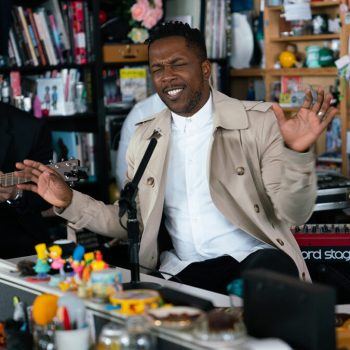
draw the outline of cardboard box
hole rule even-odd
[[[105,63],[136,62],[148,62],[148,44],[105,44],[103,47],[103,59]]]

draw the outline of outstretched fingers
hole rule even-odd
[[[317,98],[315,103],[311,106],[310,110],[317,114],[320,110],[324,103],[325,99],[325,94],[323,88],[319,87],[317,90]]]
[[[331,94],[327,94],[324,99],[323,102],[318,111],[315,111],[321,122],[326,119],[327,115],[332,111],[335,110],[335,114],[337,111],[338,110],[333,107],[330,107],[332,96]],[[333,111],[331,114],[332,115]]]
[[[284,113],[282,108],[281,107],[278,103],[273,103],[272,106],[272,108],[274,112],[279,125],[282,126],[286,121],[287,120]]]
[[[338,109],[334,107],[329,107],[324,114],[321,119],[320,125],[321,125],[324,130],[331,122],[337,114],[338,113]]]
[[[311,109],[313,100],[311,89],[307,88],[305,91],[305,95],[303,103],[301,108]]]

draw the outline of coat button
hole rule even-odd
[[[245,171],[244,167],[237,167],[236,170],[237,175],[243,175]]]
[[[154,187],[154,178],[153,177],[149,177],[147,180],[147,185]]]
[[[302,272],[302,278],[305,282],[306,279],[306,275],[305,272]]]
[[[282,246],[284,246],[284,241],[281,239],[277,239],[276,241]]]
[[[255,204],[254,207],[255,212],[257,213],[261,212],[260,211],[259,205]]]

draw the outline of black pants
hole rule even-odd
[[[298,270],[293,260],[282,251],[275,249],[261,249],[251,254],[241,262],[240,262],[229,256],[223,256],[216,258],[207,260],[200,262],[192,263],[170,280],[223,294],[227,294],[227,285],[235,279],[241,277],[242,272],[256,268],[262,268],[292,276],[298,278]]]

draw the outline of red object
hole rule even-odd
[[[41,112],[43,117],[45,117],[49,116],[49,110],[45,108],[46,109],[42,109]]]
[[[70,319],[67,308],[65,307],[63,307],[63,326],[64,330],[71,330],[71,324]]]
[[[297,242],[300,247],[313,247],[311,246],[317,247],[346,246],[350,246],[350,233],[295,233],[294,236]]]
[[[107,20],[107,16],[108,18],[106,11],[102,10],[99,10],[99,22],[101,25],[105,23]]]
[[[31,282],[35,282],[33,283],[40,282],[46,282],[50,281],[50,277],[41,278],[35,277],[28,277],[27,276],[26,281]]]

